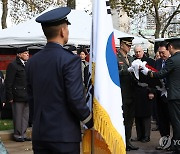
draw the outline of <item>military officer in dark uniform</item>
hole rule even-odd
[[[36,21],[41,24],[44,34],[47,39],[47,43],[44,48],[36,54],[28,61],[26,69],[28,85],[29,102],[33,113],[33,122],[32,139],[33,149],[35,154],[47,154],[56,153],[79,154],[80,152],[81,131],[80,126],[80,121],[84,123],[89,128],[93,127],[93,123],[92,116],[88,107],[87,107],[83,92],[83,86],[81,70],[81,59],[63,47],[68,41],[68,25],[70,24],[66,16],[70,13],[71,9],[67,7],[61,7],[47,12],[36,18]]]
[[[117,54],[119,70],[120,80],[121,89],[122,93],[123,110],[124,118],[125,131],[126,139],[126,150],[128,151],[132,150],[136,150],[139,148],[134,146],[130,143],[130,142],[132,127],[134,118],[135,110],[135,105],[133,100],[134,86],[134,80],[132,75],[129,71],[128,73],[128,67],[132,66],[131,65],[131,62],[135,59],[129,55],[128,54],[130,50],[132,43],[133,37],[122,37],[124,38],[119,38],[120,40],[120,49]]]
[[[175,149],[174,153],[179,154],[180,152],[180,143],[179,145],[180,137],[180,38],[172,38],[165,40],[170,43],[168,43],[167,48],[169,51],[171,55],[171,57],[166,60],[165,65],[159,72],[153,72],[148,70],[147,68],[143,68],[142,72],[147,75],[147,74],[151,77],[158,78],[162,78],[160,79],[166,78],[167,97],[168,101],[168,106],[170,118],[173,130],[173,135],[172,144],[174,144]]]
[[[26,136],[26,131],[28,126],[29,114],[29,107],[28,103],[26,78],[25,69],[25,64],[26,62],[29,58],[29,52],[27,48],[28,47],[22,47],[17,49],[17,54],[16,58],[13,62],[8,65],[6,72],[5,86],[6,96],[6,101],[12,105],[13,118],[14,130],[14,140],[18,142],[23,142],[29,140],[27,141],[31,140]]]

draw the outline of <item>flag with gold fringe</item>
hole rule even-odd
[[[94,61],[94,91],[93,106],[94,128],[96,130],[93,135],[90,136],[94,138],[92,148],[94,149],[94,153],[98,153],[97,149],[102,149],[107,152],[103,153],[122,154],[126,154],[125,147],[125,131],[123,123],[122,99],[121,92],[117,61],[115,44],[111,13],[109,1],[105,0],[93,0],[93,22],[92,35],[91,50],[94,56],[92,61]],[[107,146],[105,146],[101,143],[105,142]],[[107,148],[107,150],[104,149]]]

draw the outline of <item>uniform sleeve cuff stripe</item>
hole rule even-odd
[[[92,113],[90,113],[90,114],[86,119],[81,122],[84,124],[85,124],[90,121],[92,117]]]

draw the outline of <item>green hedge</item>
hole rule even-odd
[[[9,130],[13,129],[13,121],[11,120],[1,120],[0,118],[0,131],[5,130]]]

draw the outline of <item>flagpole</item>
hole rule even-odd
[[[92,129],[91,132],[91,154],[94,154],[94,129]]]
[[[92,54],[93,50],[93,18],[94,14],[92,17],[92,23],[91,27],[92,25],[91,29],[92,27],[91,32],[91,45],[90,49],[91,53],[91,84],[92,82],[92,72],[94,74],[92,70],[93,66],[92,62],[93,64],[93,52]],[[92,129],[91,132],[91,154],[94,154],[94,129]],[[92,106],[92,110],[90,111],[93,111],[93,99],[94,95],[93,97],[94,92],[92,95],[92,101],[91,99]],[[93,8],[94,1],[91,2],[93,2],[92,7]],[[93,115],[93,112],[92,113]]]
[[[121,108],[122,104],[121,90],[119,77],[118,66],[115,47],[114,36],[110,6],[109,0],[93,0],[94,4],[93,3],[92,20],[92,27],[91,48],[91,52],[93,56],[92,60],[93,60],[91,72],[92,77],[93,93],[93,98],[90,102],[93,100],[93,105],[92,105],[94,121],[94,130],[91,131],[91,154],[94,154],[96,150],[100,150],[105,151],[109,151],[112,153],[119,153],[126,154],[125,147],[125,135],[123,121],[122,112]],[[105,142],[107,146],[101,147],[101,141]],[[121,119],[117,121],[116,117]],[[100,135],[100,136],[96,134],[97,131]]]

